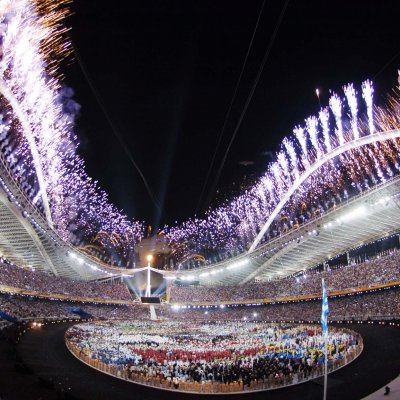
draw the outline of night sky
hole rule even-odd
[[[85,160],[88,174],[98,180],[114,204],[130,216],[154,225],[181,221],[196,214],[201,215],[209,204],[216,206],[219,201],[234,194],[244,182],[250,182],[264,171],[284,136],[289,135],[296,124],[303,124],[305,118],[319,110],[315,89],[319,87],[322,106],[328,104],[329,88],[338,91],[347,82],[354,82],[359,90],[362,81],[368,78],[375,80],[376,101],[383,104],[386,93],[397,83],[397,69],[400,65],[400,35],[398,25],[400,6],[398,1],[289,1],[274,42],[273,38],[285,1],[265,1],[251,50],[209,180],[200,198],[207,174],[262,6],[263,1],[129,1],[75,0],[71,7],[73,14],[66,22],[72,29],[70,34],[77,53],[72,57],[70,65],[62,67],[66,84],[75,90],[74,99],[82,106],[75,130],[81,143],[79,152]],[[215,192],[213,183],[261,64],[270,46],[269,53],[260,79],[227,158]],[[162,210],[157,210],[127,152],[142,171]],[[117,137],[125,143],[124,149]]]

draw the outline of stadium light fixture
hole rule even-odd
[[[365,206],[359,206],[361,207],[357,207],[357,208],[341,217],[340,216],[337,220],[338,223],[348,222],[357,218],[363,216],[367,213],[367,210]]]
[[[231,264],[226,267],[227,270],[235,269],[246,265],[248,264],[250,260],[247,258],[244,259]]]
[[[194,275],[190,275],[186,276],[183,276],[181,279],[185,281],[192,281],[196,278],[195,277]]]

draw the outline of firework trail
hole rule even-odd
[[[129,219],[109,201],[107,194],[86,174],[84,162],[76,153],[78,142],[73,132],[73,120],[63,104],[72,97],[65,90],[59,70],[60,61],[71,52],[71,47],[65,37],[66,30],[62,23],[69,11],[65,6],[68,1],[32,0],[0,0],[0,149],[18,185],[31,200],[32,206],[39,210],[53,228],[64,240],[81,245],[86,251],[127,264],[134,256],[134,248],[144,235],[145,225],[139,221]],[[209,209],[203,218],[193,218],[174,226],[166,226],[163,230],[177,258],[190,259],[189,253],[198,253],[213,257],[223,252],[230,255],[246,250],[283,197],[313,164],[326,155],[349,141],[390,129],[398,129],[400,125],[400,105],[396,97],[391,99],[389,109],[373,108],[373,84],[367,80],[361,85],[362,101],[358,101],[357,92],[353,84],[344,86],[344,98],[333,92],[329,100],[329,106],[305,120],[305,126],[296,126],[291,136],[283,140],[275,161],[266,166],[265,173],[237,196],[215,208]],[[328,210],[344,199],[389,178],[399,171],[399,140],[392,140],[367,146],[339,156],[321,166],[317,174],[310,176],[290,198],[265,235],[266,240]]]
[[[59,62],[72,51],[65,37],[66,30],[61,22],[69,12],[65,6],[68,1],[33,0],[0,0],[0,29],[1,39],[0,82],[1,104],[7,119],[2,123],[11,126],[4,140],[8,142],[13,138],[13,145],[10,151],[15,157],[9,159],[12,167],[19,161],[19,169],[25,171],[20,176],[24,189],[32,199],[32,204],[42,209],[48,223],[66,240],[91,237],[100,231],[121,233],[129,229],[133,229],[136,243],[142,235],[142,227],[140,223],[130,221],[113,206],[109,202],[106,194],[100,190],[96,182],[86,175],[83,160],[76,155],[77,140],[73,132],[71,114],[64,112],[61,97],[65,98],[65,91],[61,84],[61,76],[58,71]]]

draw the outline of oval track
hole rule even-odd
[[[63,336],[66,329],[71,324],[57,324],[46,326],[40,330],[31,330],[23,336],[18,348],[20,354],[26,365],[33,370],[35,375],[48,381],[52,380],[59,387],[64,387],[73,399],[94,399],[98,400],[119,399],[125,400],[138,398],[142,400],[165,399],[194,399],[202,396],[157,390],[126,382],[106,375],[96,371],[80,362],[70,354],[64,344]],[[328,376],[328,399],[354,400],[362,398],[381,387],[399,375],[400,369],[400,332],[398,328],[375,325],[344,325],[358,332],[364,337],[364,350],[360,357],[348,366]],[[316,400],[322,399],[322,377],[309,382],[291,387],[266,392],[246,393],[231,396],[231,398],[285,400],[293,399]],[[226,395],[212,395],[213,399],[217,397],[227,399]],[[202,397],[206,399],[211,397]]]

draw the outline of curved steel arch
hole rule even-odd
[[[326,153],[322,157],[312,164],[309,167],[303,174],[298,177],[283,197],[270,215],[253,242],[248,251],[248,253],[253,252],[262,239],[265,234],[274,220],[292,196],[304,182],[308,178],[317,170],[327,162],[339,155],[362,146],[382,141],[398,138],[400,137],[400,130],[393,130],[380,133],[377,133],[359,138],[348,142],[342,145],[337,147],[330,152]]]
[[[47,189],[43,173],[40,162],[40,158],[29,122],[26,119],[24,115],[19,106],[19,105],[11,91],[5,86],[4,81],[0,79],[0,92],[10,104],[14,112],[22,126],[25,133],[25,137],[29,144],[32,156],[41,193],[41,196],[47,222],[53,228],[53,223],[51,213],[48,196],[47,195]]]

